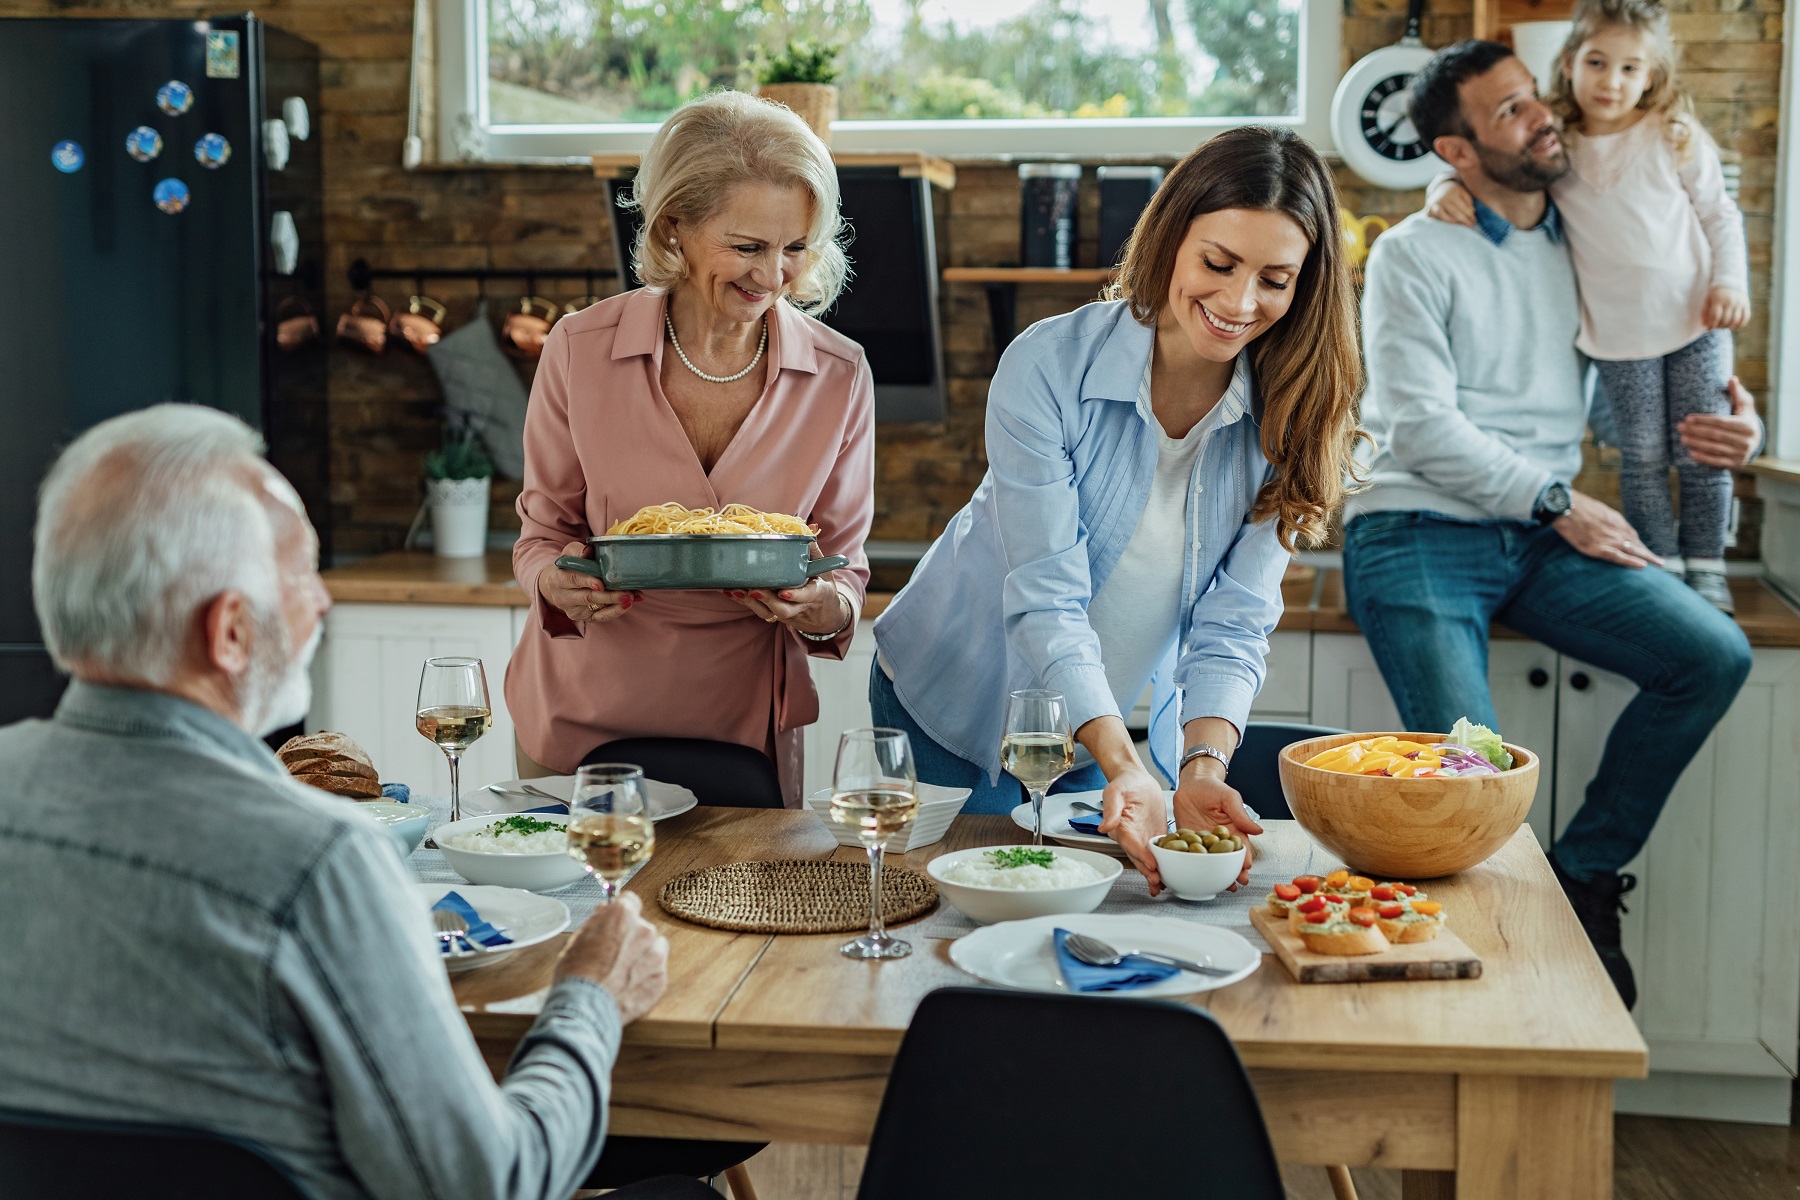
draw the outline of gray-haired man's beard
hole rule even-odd
[[[1569,172],[1570,166],[1566,151],[1560,150],[1553,160],[1545,163],[1534,158],[1528,149],[1506,154],[1491,149],[1479,141],[1471,139],[1484,172],[1490,180],[1513,191],[1526,192],[1542,191]],[[1540,129],[1532,140],[1534,144],[1545,131]]]
[[[288,632],[280,614],[276,612],[255,620],[258,646],[254,648],[252,669],[245,674],[241,687],[240,724],[258,738],[302,720],[309,710],[311,699],[310,666],[322,638],[322,622],[316,626],[307,643],[292,659],[288,658]]]

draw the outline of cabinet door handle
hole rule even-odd
[[[1544,688],[1550,680],[1550,676],[1546,670],[1540,667],[1531,669],[1528,675],[1528,683],[1534,688]]]
[[[1584,672],[1577,671],[1572,674],[1569,679],[1570,686],[1578,691],[1585,691],[1590,685],[1592,679]]]

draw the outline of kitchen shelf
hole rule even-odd
[[[897,168],[900,176],[909,178],[922,177],[941,189],[952,190],[956,183],[956,167],[948,160],[919,152],[860,152],[834,151],[832,157],[837,166],[847,168]],[[635,154],[595,154],[591,160],[594,173],[599,178],[616,178],[637,170],[642,156]]]
[[[1096,284],[1110,281],[1115,272],[1107,268],[970,267],[950,267],[942,270],[941,277],[946,282],[1017,284]]]
[[[996,355],[1004,351],[1016,334],[1016,289],[1019,284],[1096,286],[1109,282],[1116,272],[1108,268],[974,267],[952,267],[941,270],[941,277],[944,282],[978,283],[985,287]]]
[[[1494,40],[1511,45],[1511,25],[1524,22],[1567,20],[1573,15],[1573,0],[1474,0],[1474,36],[1481,39]]]

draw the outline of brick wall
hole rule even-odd
[[[326,149],[329,321],[351,299],[344,271],[359,256],[379,266],[612,267],[602,184],[579,170],[509,167],[404,171],[397,165],[404,131],[412,7],[411,0],[272,0],[256,10],[268,20],[318,44],[323,54],[323,110],[317,123]],[[1757,318],[1739,337],[1739,370],[1753,390],[1766,387],[1767,308],[1779,82],[1781,21],[1779,0],[1672,0],[1677,35],[1685,42],[1684,74],[1709,129],[1741,163]],[[421,459],[438,440],[438,391],[425,363],[395,350],[376,360],[333,351],[330,396],[334,436],[332,499],[339,551],[357,555],[398,546],[418,504]],[[876,538],[920,539],[934,536],[973,489],[984,469],[981,430],[993,352],[982,289],[951,283],[942,290],[950,403],[946,421],[938,426],[887,425],[879,429]],[[940,261],[945,265],[986,265],[1017,260],[1017,181],[1011,166],[962,163],[955,192],[937,195]],[[0,15],[197,16],[219,7],[207,1],[0,0]],[[1345,0],[1345,61],[1400,37],[1405,0]],[[1376,191],[1340,170],[1346,206],[1396,219],[1418,207],[1418,194]],[[1436,0],[1423,33],[1428,44],[1442,45],[1471,33],[1471,0]],[[1019,325],[1080,303],[1084,288],[1026,288],[1019,297]],[[471,319],[477,294],[471,284],[433,286],[454,325]],[[1084,187],[1082,263],[1092,263],[1096,200],[1090,171]],[[517,527],[510,505],[516,488],[496,486],[494,527]],[[503,282],[492,290],[491,304],[502,308],[517,297],[519,286]],[[567,300],[582,288],[544,285],[538,291]],[[391,301],[411,290],[400,282],[384,291]]]

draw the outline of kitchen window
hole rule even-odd
[[[558,159],[642,151],[660,119],[689,98],[723,86],[753,87],[744,63],[795,38],[813,38],[843,46],[834,148],[853,151],[918,150],[951,156],[1180,154],[1216,131],[1248,123],[1290,124],[1322,148],[1331,146],[1326,114],[1338,74],[1340,5],[1336,0],[791,0],[436,0],[438,157],[445,161]]]

